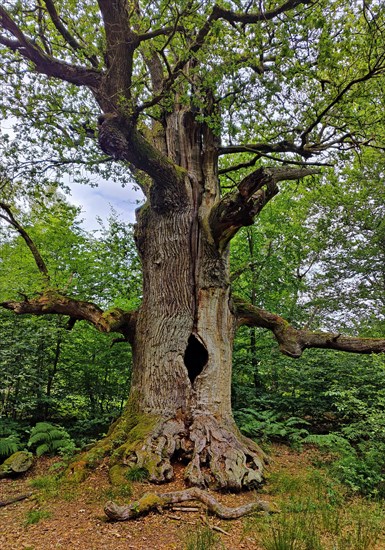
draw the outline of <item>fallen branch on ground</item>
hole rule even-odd
[[[123,521],[136,518],[146,514],[155,509],[159,510],[164,507],[177,503],[193,500],[199,500],[207,506],[208,510],[222,519],[236,519],[257,511],[263,511],[267,513],[273,513],[278,511],[267,502],[260,500],[237,507],[231,508],[221,504],[211,495],[200,489],[194,487],[189,489],[174,492],[158,494],[159,493],[146,493],[138,500],[126,506],[120,506],[110,501],[106,503],[104,510],[107,516],[114,521]]]
[[[27,493],[29,494],[22,495],[15,497],[9,499],[4,501],[0,501],[0,507],[3,507],[8,505],[25,499],[30,497],[33,493]]]

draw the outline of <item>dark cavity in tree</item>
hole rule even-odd
[[[200,340],[193,334],[191,334],[188,340],[188,344],[184,356],[184,362],[186,367],[188,371],[188,375],[192,385],[196,378],[202,371],[208,361],[208,353],[206,348]]]

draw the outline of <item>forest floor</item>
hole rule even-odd
[[[332,479],[323,466],[329,459],[313,449],[297,452],[283,446],[273,445],[270,449],[271,463],[266,483],[257,496],[253,491],[237,494],[215,494],[221,503],[230,506],[237,506],[253,501],[256,497],[272,502],[280,508],[281,513],[268,516],[262,512],[236,520],[226,521],[207,514],[203,506],[193,503],[200,510],[192,512],[165,510],[161,513],[154,512],[140,519],[123,522],[109,522],[103,512],[104,503],[110,499],[122,504],[136,499],[148,490],[173,491],[184,488],[182,472],[177,470],[176,480],[165,487],[154,487],[145,482],[132,482],[132,496],[123,497],[109,484],[106,466],[102,466],[80,486],[68,485],[58,481],[52,468],[56,460],[44,458],[38,460],[31,471],[21,478],[0,480],[0,502],[32,491],[30,498],[0,508],[0,549],[5,550],[49,550],[53,549],[112,550],[204,550],[215,549],[238,550],[276,550],[283,549],[304,550],[385,550],[385,517],[383,505],[348,495],[341,485]]]

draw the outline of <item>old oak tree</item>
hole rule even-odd
[[[111,472],[121,476],[134,464],[147,469],[152,482],[172,480],[175,460],[185,463],[185,479],[189,485],[237,490],[260,483],[265,458],[257,446],[238,432],[232,416],[230,395],[233,339],[238,326],[247,325],[272,330],[282,353],[297,359],[306,348],[324,348],[361,353],[384,352],[385,340],[354,337],[296,328],[282,317],[246,303],[231,295],[229,259],[230,241],[241,228],[254,223],[264,206],[285,186],[306,177],[320,185],[323,166],[341,166],[363,147],[381,148],[381,128],[378,113],[383,103],[382,85],[385,68],[384,9],[379,2],[344,2],[339,0],[231,1],[96,0],[30,0],[1,2],[0,13],[3,91],[2,112],[17,121],[15,142],[8,152],[8,164],[23,164],[25,175],[37,180],[47,166],[63,171],[68,167],[85,165],[89,173],[105,168],[141,188],[147,201],[137,210],[135,238],[143,269],[143,298],[138,311],[104,310],[96,304],[67,294],[52,285],[48,267],[9,204],[3,199],[1,216],[26,240],[41,275],[42,292],[0,304],[18,314],[57,314],[70,317],[70,325],[84,319],[100,331],[120,333],[119,338],[133,346],[133,379],[125,412],[103,440],[72,463],[72,475],[79,480],[102,458],[109,455]]]

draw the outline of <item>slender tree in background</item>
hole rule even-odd
[[[230,393],[233,338],[237,327],[245,324],[272,330],[282,352],[295,359],[307,348],[325,348],[362,353],[385,351],[385,340],[353,337],[294,328],[284,319],[231,296],[228,254],[231,240],[241,228],[252,224],[266,204],[279,192],[279,184],[311,176],[321,186],[321,167],[349,161],[362,146],[381,148],[384,144],[381,118],[385,64],[384,7],[377,1],[347,3],[341,0],[233,1],[229,2],[90,0],[74,3],[66,0],[5,1],[0,8],[3,92],[2,109],[4,116],[17,118],[14,138],[6,137],[4,147],[8,181],[22,168],[36,179],[56,167],[60,173],[70,166],[74,175],[85,165],[90,172],[114,175],[141,188],[147,200],[137,212],[136,241],[143,269],[143,299],[138,311],[102,310],[97,304],[68,295],[53,287],[46,263],[5,200],[2,217],[18,231],[31,250],[42,279],[41,294],[2,302],[2,306],[19,314],[57,314],[70,316],[71,322],[86,320],[102,332],[116,332],[133,347],[133,370],[131,391],[125,412],[102,441],[72,466],[78,477],[105,455],[111,455],[109,465],[125,469],[134,464],[147,468],[152,481],[162,482],[173,478],[173,460],[180,459],[186,464],[185,477],[190,484],[235,489],[252,486],[261,480],[264,458],[256,445],[239,434],[232,419]]]

